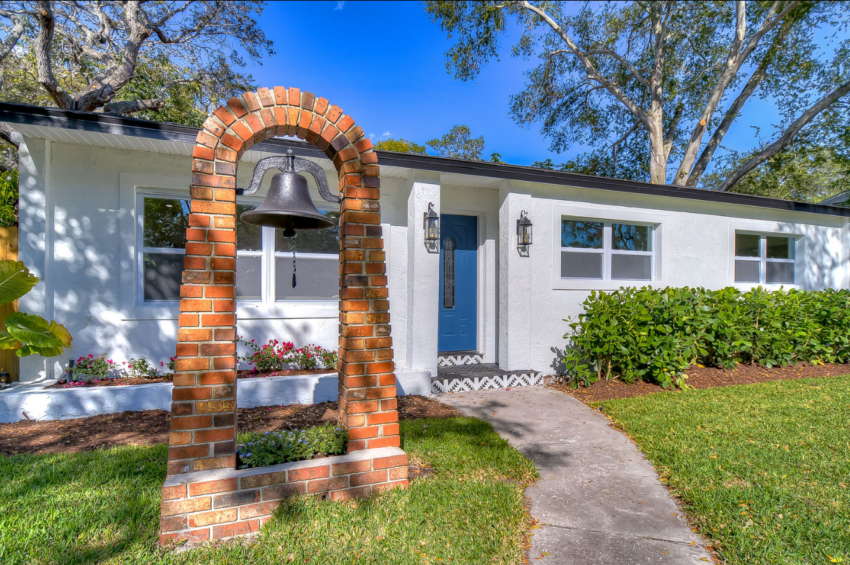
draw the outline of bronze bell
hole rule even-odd
[[[318,211],[313,203],[306,179],[296,172],[296,157],[287,154],[280,166],[281,173],[274,175],[266,197],[260,206],[253,210],[244,212],[239,218],[246,223],[283,229],[283,237],[293,238],[298,230],[314,230],[332,228],[334,222]],[[256,168],[252,182],[252,187],[262,181],[262,175],[267,171]],[[310,166],[297,167],[312,173],[321,185],[324,181],[324,174],[317,175]],[[318,168],[313,162],[305,162]],[[297,159],[300,162],[305,160]]]

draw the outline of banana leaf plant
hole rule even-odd
[[[53,321],[48,322],[40,316],[19,312],[14,312],[7,315],[4,320],[6,331],[0,330],[0,349],[15,349],[17,356],[22,357],[34,354],[49,357],[61,355],[64,348],[70,347],[72,337],[65,327]],[[0,307],[24,296],[38,283],[39,279],[31,274],[22,261],[0,260]]]

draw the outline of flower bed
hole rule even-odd
[[[237,455],[237,469],[243,469],[261,467],[334,455],[340,455],[346,452],[348,437],[348,431],[331,423],[327,423],[301,430],[285,430],[243,433],[238,436]]]

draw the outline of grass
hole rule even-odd
[[[721,556],[730,564],[769,564],[850,563],[850,402],[850,376],[796,380],[660,394],[603,402],[604,411],[621,425],[635,440],[684,504],[699,531],[713,540]]]
[[[523,505],[523,486],[538,476],[533,464],[499,437],[488,423],[472,418],[409,420],[401,423],[403,448],[415,459],[433,466],[435,473],[431,478],[414,481],[408,489],[384,492],[367,499],[337,504],[312,498],[294,498],[281,505],[256,541],[224,544],[181,553],[162,550],[157,546],[160,488],[165,476],[166,446],[121,447],[78,454],[0,456],[0,564],[160,563],[165,564],[213,563],[221,564],[304,563],[520,563],[523,535],[527,525]]]

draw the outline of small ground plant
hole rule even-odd
[[[138,358],[131,358],[125,363],[130,376],[137,378],[156,378],[162,376],[161,371],[148,361],[146,357],[143,356]]]
[[[267,466],[289,462],[310,459],[316,454],[327,455],[345,454],[348,441],[348,431],[344,428],[328,423],[301,430],[284,430],[260,433],[256,432],[239,434],[237,448],[238,468],[242,469]]]
[[[568,319],[570,331],[563,337],[569,340],[567,349],[559,354],[559,363],[574,384],[589,384],[601,378],[620,378],[627,383],[640,380],[657,382],[665,388],[684,385],[688,366],[697,365],[732,368],[738,363],[756,363],[765,367],[780,366],[801,362],[824,363],[844,363],[850,360],[850,290],[803,291],[769,291],[759,287],[743,293],[732,287],[715,291],[699,288],[671,288],[657,289],[645,288],[625,288],[609,293],[593,291],[583,304],[584,312],[575,319]]]
[[[247,355],[239,357],[240,361],[253,365],[256,372],[264,372],[282,371],[288,369],[333,369],[336,364],[338,354],[334,351],[325,349],[317,345],[310,344],[300,348],[295,348],[293,342],[282,342],[273,338],[266,344],[261,345],[254,340],[247,341],[237,336],[238,343],[243,344],[252,352]]]
[[[72,380],[76,381],[79,377],[84,375],[93,379],[106,379],[109,375],[109,371],[115,366],[115,362],[107,358],[107,354],[104,353],[97,356],[90,354],[80,357],[75,361],[74,370],[70,372]]]

